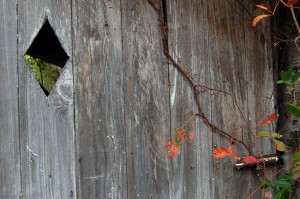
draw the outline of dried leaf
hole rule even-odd
[[[292,6],[295,4],[296,4],[300,1],[298,0],[288,0],[286,4]]]
[[[229,145],[228,149],[222,147],[218,147],[214,149],[213,154],[214,157],[217,158],[225,158],[227,156],[231,156],[232,152],[232,147],[230,146]]]
[[[226,148],[218,147],[216,148],[215,148],[213,152],[213,156],[216,158],[225,158],[227,155],[227,149]]]
[[[240,161],[241,159],[241,157],[239,156],[235,156],[233,157],[236,162]]]
[[[186,130],[181,129],[183,130],[178,131],[176,135],[177,138],[184,139],[185,133],[186,135]]]
[[[188,142],[190,142],[194,141],[195,137],[196,137],[195,132],[196,131],[192,130],[188,132],[187,136],[188,138],[187,137]]]
[[[175,138],[171,138],[167,144],[166,143],[165,148],[169,149],[168,150],[168,154],[169,158],[172,158],[176,156],[180,151],[180,145],[176,140]]]
[[[253,156],[246,156],[242,161],[242,162],[249,163],[258,163],[258,160]]]
[[[264,4],[260,4],[255,6],[266,11],[270,13],[272,13],[272,12],[268,7],[268,6]]]
[[[294,0],[289,0],[288,0],[288,3],[285,3],[284,0],[280,0],[280,1],[285,7],[294,8],[300,8],[300,7],[296,6],[293,5],[297,3],[294,3]],[[290,1],[290,4],[289,2]]]
[[[231,156],[232,155],[232,151],[233,151],[231,146],[229,146],[227,150],[227,156]]]
[[[258,23],[262,20],[273,15],[269,14],[262,14],[264,15],[260,15],[254,18],[252,22],[252,26],[255,27],[256,27],[257,23]]]
[[[275,113],[274,113],[270,115],[266,118],[257,124],[257,127],[272,123],[279,117],[279,114]]]

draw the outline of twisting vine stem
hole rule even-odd
[[[248,126],[244,116],[243,115],[241,110],[238,106],[232,95],[227,92],[215,89],[213,89],[206,87],[202,85],[198,82],[194,83],[195,81],[191,74],[180,64],[176,61],[172,55],[170,55],[168,48],[168,38],[167,36],[169,32],[168,28],[168,24],[165,23],[162,6],[158,7],[151,1],[153,0],[147,0],[154,10],[157,13],[161,32],[162,40],[163,53],[172,64],[182,75],[189,84],[193,91],[194,97],[195,102],[198,110],[197,116],[201,117],[204,122],[209,129],[210,129],[212,133],[214,129],[215,130],[226,136],[237,143],[239,143],[243,145],[246,150],[250,153],[250,150],[246,143],[223,130],[219,128],[210,122],[203,111],[201,106],[197,90],[197,86],[198,87],[204,88],[210,91],[214,91],[221,92],[230,96],[233,100],[235,105],[237,106],[240,113],[247,126]]]

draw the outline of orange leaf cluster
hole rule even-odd
[[[279,0],[275,7],[273,11],[270,10],[270,9],[267,5],[263,4],[256,5],[256,7],[257,7],[269,13],[270,14],[262,14],[255,17],[252,22],[252,26],[255,27],[259,22],[268,17],[273,16],[280,2],[281,3],[286,7],[291,8],[300,8],[299,6],[296,6],[294,5],[299,3],[299,0],[287,0],[287,2],[286,2],[283,0]]]
[[[188,132],[186,130],[182,129],[177,130],[175,129],[176,133],[177,132],[175,136],[171,138],[170,139],[168,143],[168,144],[165,145],[165,149],[166,147],[168,151],[168,154],[169,158],[172,158],[176,156],[180,151],[180,146],[183,142],[187,141],[188,142],[192,142],[195,138],[195,133],[193,129]]]
[[[232,154],[232,148],[230,145],[227,149],[222,147],[218,147],[214,149],[213,154],[214,157],[217,158],[224,158],[228,156],[231,156]]]
[[[176,156],[180,151],[180,145],[178,141],[176,140],[174,139],[176,138],[170,138],[169,142],[167,142],[169,143],[165,145],[165,148],[169,149],[168,150],[168,154],[169,158],[172,158]]]

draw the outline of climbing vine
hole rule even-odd
[[[293,152],[287,150],[287,145],[280,139],[284,136],[278,132],[257,131],[257,127],[269,125],[277,121],[279,114],[273,113],[253,126],[249,125],[238,104],[233,95],[226,91],[219,89],[211,88],[204,85],[195,79],[182,63],[177,62],[176,56],[172,56],[168,48],[172,46],[172,42],[169,38],[169,29],[164,14],[162,6],[158,6],[151,0],[147,0],[157,14],[158,18],[162,41],[163,52],[173,67],[177,69],[192,89],[193,93],[193,97],[197,107],[197,113],[195,113],[179,128],[175,130],[175,135],[171,137],[165,147],[167,149],[169,158],[173,158],[179,154],[182,144],[193,141],[195,137],[195,132],[192,126],[198,117],[203,121],[211,132],[217,132],[225,136],[229,139],[231,144],[228,146],[216,147],[211,155],[215,158],[223,158],[230,157],[236,162],[239,169],[242,164],[254,165],[262,170],[263,177],[260,177],[261,185],[250,194],[248,198],[252,197],[253,194],[260,189],[265,190],[273,190],[272,192],[267,191],[265,197],[268,193],[275,198],[289,198],[295,190],[293,189],[295,184],[300,178],[300,152],[299,147]],[[294,153],[289,165],[292,169],[287,173],[280,173],[286,169],[281,169],[269,177],[264,174],[265,165],[269,162],[276,163],[278,157],[266,157],[259,153],[255,156],[248,145],[240,138],[235,136],[233,133],[229,133],[220,128],[209,120],[202,109],[199,97],[199,92],[206,92],[212,95],[218,93],[222,93],[230,97],[241,118],[243,119],[243,124],[238,127],[242,130],[246,129],[251,132],[254,139],[268,139],[273,142],[277,150],[284,153]],[[293,23],[300,36],[300,29],[295,14],[294,9],[298,9],[298,0],[279,0],[274,3],[274,8],[271,10],[271,4],[262,4],[256,5],[258,13],[253,19],[252,26],[255,27],[263,20],[270,17],[275,16],[279,6],[281,5],[289,9],[292,17]],[[300,73],[289,70],[280,72],[280,78],[276,83],[285,85],[288,91],[293,97],[293,101],[287,104],[287,108],[290,114],[300,118],[300,110],[299,101],[300,97],[296,95],[295,84],[299,81]],[[248,155],[244,157],[239,156],[233,145],[237,146],[239,143],[248,151]]]

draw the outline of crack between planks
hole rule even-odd
[[[19,76],[20,78],[19,71],[20,71],[19,68],[20,64],[19,63],[19,19],[18,21],[19,13],[18,0],[16,0],[16,39],[16,47],[17,45],[16,55],[17,63],[16,61],[17,67],[17,86],[18,104],[18,111],[17,109],[18,115],[18,128],[19,146],[19,163],[20,181],[20,198],[24,197],[23,196],[23,186],[22,169],[22,154],[21,133],[20,128],[21,130],[20,122],[21,124],[20,117],[20,95],[20,85]]]

